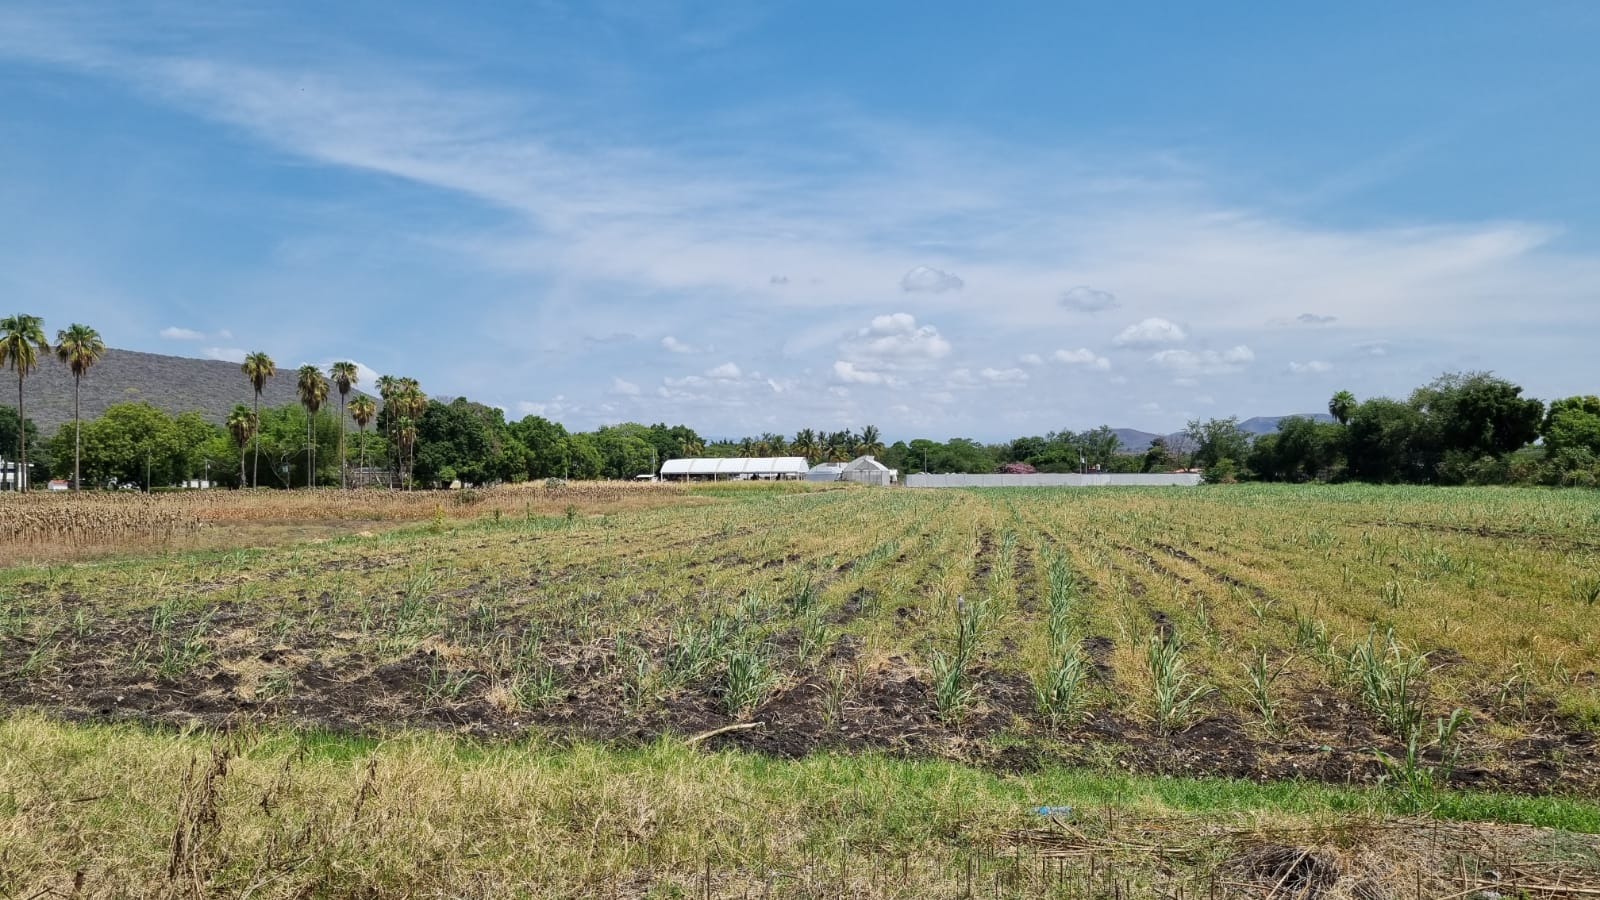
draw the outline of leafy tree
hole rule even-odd
[[[809,464],[815,465],[820,456],[821,450],[816,431],[809,428],[798,430],[790,446],[790,450],[795,454],[806,458]]]
[[[348,487],[347,471],[347,457],[345,443],[347,398],[354,385],[358,383],[359,377],[356,364],[348,361],[337,361],[330,366],[329,377],[332,384],[337,390],[340,402],[339,420],[341,429],[341,435],[338,455],[340,466],[341,487]]]
[[[91,483],[104,484],[112,482],[137,484],[147,490],[154,484],[170,484],[184,476],[187,447],[173,419],[152,405],[144,402],[111,404],[98,418],[86,423],[65,425],[50,442],[53,454],[64,463],[73,447],[82,446],[79,464]]]
[[[1423,415],[1413,406],[1388,398],[1379,397],[1362,402],[1352,411],[1346,434],[1346,451],[1351,475],[1363,480],[1381,482],[1420,481],[1425,475],[1423,457],[1418,444],[1418,436],[1423,428]]]
[[[80,407],[81,379],[102,357],[106,349],[105,345],[98,332],[90,326],[74,323],[67,328],[58,331],[56,352],[59,359],[69,367],[74,379],[74,407],[73,412],[75,443],[74,450],[74,463],[71,482],[73,491],[80,490],[81,468],[81,446],[76,441],[76,436],[81,433],[81,414]]]
[[[1153,439],[1142,458],[1140,470],[1146,473],[1165,471],[1173,465],[1173,457],[1164,437],[1158,436]]]
[[[28,450],[36,456],[40,445],[36,424],[31,420],[20,420],[16,409],[9,406],[0,406],[0,448],[13,448],[25,439]],[[24,427],[19,428],[19,420]]]
[[[572,457],[569,445],[569,435],[563,426],[538,416],[531,415],[509,426],[510,434],[524,450],[525,460],[523,470],[528,477],[536,479],[568,476]]]
[[[1473,457],[1500,456],[1529,444],[1537,437],[1544,413],[1543,402],[1521,397],[1522,387],[1486,372],[1447,373],[1413,392],[1409,403],[1424,416],[1424,426],[1420,437],[1431,464],[1436,466],[1444,454],[1452,451]]]
[[[458,397],[449,404],[430,401],[417,422],[415,477],[425,482],[447,485],[457,479],[465,483],[478,484],[521,477],[525,471],[525,449],[519,444],[513,448],[508,445],[509,435],[501,410]]]
[[[253,454],[251,487],[259,487],[259,467],[260,447],[259,443],[260,401],[267,380],[276,375],[275,363],[265,352],[251,352],[246,356],[241,366],[241,370],[251,384],[254,392],[254,402],[253,411],[258,424],[257,441]]]
[[[1335,423],[1318,422],[1306,417],[1289,417],[1279,420],[1277,433],[1259,435],[1252,444],[1248,458],[1248,467],[1258,478],[1271,481],[1304,481],[1325,477],[1334,471],[1340,458],[1344,427]]]
[[[1541,424],[1541,434],[1545,447],[1553,453],[1576,449],[1586,450],[1592,454],[1600,455],[1600,397],[1592,395],[1569,397],[1551,401]]]
[[[602,473],[606,478],[625,479],[650,471],[653,447],[635,428],[625,425],[601,428],[593,436],[593,445],[602,458]]]
[[[23,387],[26,376],[37,367],[40,355],[47,355],[52,351],[43,329],[43,321],[40,317],[24,314],[16,314],[0,320],[0,365],[13,369],[17,374],[18,395],[17,414],[20,420],[26,420]],[[17,444],[19,464],[15,484],[16,491],[26,490],[28,479],[27,443],[19,429]]]
[[[596,479],[602,477],[604,473],[605,460],[596,444],[594,436],[587,434],[573,434],[568,441],[569,460],[567,476],[576,479]]]
[[[1215,418],[1206,421],[1192,420],[1186,425],[1185,434],[1194,443],[1193,463],[1204,471],[1208,480],[1226,480],[1232,477],[1238,466],[1246,461],[1249,452],[1250,436],[1239,427],[1237,416],[1223,419]]]

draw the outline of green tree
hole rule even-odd
[[[131,402],[111,405],[96,419],[81,424],[81,441],[78,426],[65,425],[50,442],[53,454],[64,463],[74,446],[82,446],[80,468],[91,483],[104,484],[112,482],[137,484],[147,490],[155,484],[170,484],[185,475],[187,446],[171,417],[149,403]]]
[[[1379,397],[1363,401],[1352,411],[1346,434],[1346,453],[1351,474],[1360,480],[1382,482],[1421,481],[1425,475],[1423,455],[1420,449],[1419,436],[1423,428],[1423,416],[1415,407],[1392,399]]]
[[[859,439],[855,448],[857,455],[870,455],[875,457],[881,455],[885,449],[878,427],[871,425],[864,427]]]
[[[329,375],[331,382],[337,390],[340,402],[339,420],[341,432],[338,456],[340,463],[340,475],[341,487],[348,487],[346,472],[347,467],[346,462],[345,433],[347,429],[346,416],[346,408],[348,395],[359,379],[358,370],[355,363],[347,361],[338,361],[330,366]]]
[[[14,407],[0,405],[0,448],[16,447],[20,441],[26,441],[28,451],[36,457],[40,448],[38,429],[32,420],[20,420]],[[64,458],[57,455],[57,459]]]
[[[1354,395],[1349,390],[1340,390],[1333,395],[1328,404],[1328,410],[1338,424],[1343,425],[1348,424],[1351,416],[1358,403]]]
[[[1174,460],[1165,437],[1158,436],[1153,438],[1141,461],[1141,471],[1146,473],[1161,472],[1172,467]]]
[[[276,375],[275,363],[266,353],[257,351],[247,354],[241,366],[241,370],[251,384],[254,392],[254,404],[253,409],[258,426],[257,433],[257,443],[254,449],[252,467],[251,487],[259,487],[259,469],[260,447],[259,443],[260,401],[267,380]]]
[[[44,332],[43,321],[40,317],[24,314],[16,314],[0,320],[0,365],[13,369],[17,375],[18,395],[17,413],[19,420],[26,421],[23,389],[25,378],[37,367],[40,355],[50,355],[51,349]],[[14,484],[17,491],[26,491],[28,479],[27,442],[23,438],[23,431],[19,430],[17,443],[18,463]]]
[[[1237,416],[1223,419],[1215,418],[1206,421],[1192,420],[1186,424],[1185,434],[1194,445],[1193,464],[1204,472],[1207,480],[1224,481],[1232,478],[1238,467],[1246,462],[1249,451],[1250,436],[1239,427]]]
[[[102,357],[106,349],[105,345],[98,332],[90,326],[75,323],[58,332],[56,350],[58,358],[69,367],[74,379],[74,402],[73,413],[75,444],[71,484],[74,491],[80,490],[81,468],[81,444],[75,441],[81,430],[81,412],[80,407],[81,379]]]
[[[377,407],[375,402],[371,397],[364,395],[358,395],[349,405],[349,412],[358,427],[360,439],[360,468],[364,470],[366,466],[366,452],[367,448],[366,431],[367,426],[373,421],[377,414]]]
[[[1409,403],[1425,416],[1424,438],[1427,450],[1435,454],[1457,451],[1474,456],[1499,456],[1527,445],[1537,437],[1544,413],[1543,403],[1536,399],[1520,397],[1523,388],[1486,372],[1446,373],[1414,392]]]
[[[241,486],[247,484],[245,474],[245,458],[244,449],[257,430],[257,418],[250,408],[238,403],[227,417],[225,425],[239,449],[240,475]]]
[[[575,479],[595,479],[603,477],[605,461],[597,446],[593,435],[585,434],[572,434],[568,442],[569,459],[568,476]]]
[[[1552,452],[1577,449],[1586,450],[1593,454],[1600,455],[1600,397],[1591,395],[1569,397],[1551,401],[1541,424],[1541,435],[1546,448]]]
[[[313,487],[316,462],[316,446],[313,431],[313,423],[319,410],[328,397],[329,383],[317,366],[308,364],[300,367],[297,374],[297,390],[301,404],[307,410],[307,451],[310,455],[307,466],[307,488]]]
[[[531,415],[509,426],[509,431],[523,449],[525,454],[524,470],[528,477],[536,479],[568,476],[571,459],[568,432],[559,424],[535,415]]]

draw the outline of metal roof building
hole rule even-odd
[[[810,468],[806,458],[800,457],[750,458],[704,458],[667,460],[660,469],[661,477],[687,480],[691,478],[702,478],[714,480],[729,479],[802,479]]]

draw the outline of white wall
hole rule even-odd
[[[1073,487],[1098,486],[1193,486],[1201,483],[1201,475],[1195,474],[1040,474],[911,474],[904,477],[907,487],[1033,487],[1050,486]]]

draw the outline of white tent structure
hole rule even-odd
[[[893,485],[898,473],[878,462],[870,454],[856,458],[846,466],[840,476],[841,480],[883,486]]]
[[[660,470],[660,476],[666,480],[686,480],[695,479],[718,480],[784,479],[788,480],[804,478],[810,468],[806,459],[802,457],[708,458],[666,460]]]

